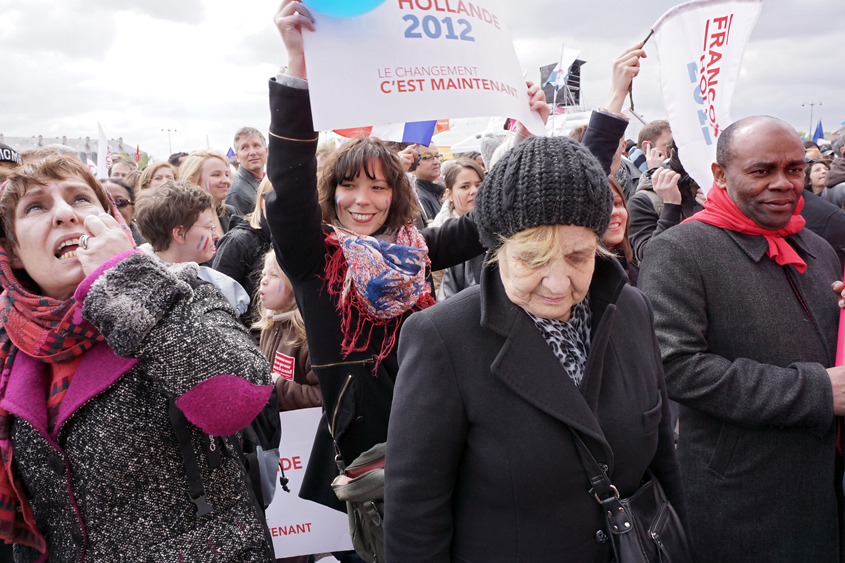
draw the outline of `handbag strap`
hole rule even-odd
[[[622,503],[617,488],[611,484],[604,467],[598,463],[580,436],[572,427],[568,426],[573,435],[580,458],[586,470],[592,487],[589,492],[603,507],[611,533],[618,535],[630,532],[633,528],[627,509]]]

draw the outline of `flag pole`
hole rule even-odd
[[[553,100],[552,109],[552,127],[551,136],[554,137],[555,135],[555,117],[556,101],[558,90],[558,79],[560,75],[561,69],[560,67],[563,59],[564,50],[565,46],[565,42],[561,45],[561,50],[559,58],[559,62],[557,66],[557,70],[558,74],[555,81],[554,88]]]
[[[629,93],[630,107],[629,109],[631,113],[634,113],[634,105],[632,93],[633,78],[629,84]],[[645,45],[655,32],[652,28],[649,33],[643,42],[641,48],[645,46]],[[637,116],[640,121],[644,121],[638,116]]]

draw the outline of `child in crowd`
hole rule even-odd
[[[317,378],[311,368],[303,320],[296,303],[290,282],[277,263],[273,250],[265,254],[264,266],[258,291],[260,302],[260,318],[251,328],[261,331],[260,348],[268,361],[273,367],[272,374],[278,395],[280,411],[285,411],[322,406],[322,398]]]

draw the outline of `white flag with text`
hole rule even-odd
[[[723,130],[731,124],[730,106],[740,69],[744,50],[762,7],[762,0],[695,0],[669,9],[653,27],[660,67],[661,87],[671,129],[684,168],[706,193],[713,183],[711,167],[716,155],[716,141]]]

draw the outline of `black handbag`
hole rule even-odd
[[[625,499],[620,498],[618,490],[611,484],[604,467],[599,464],[576,431],[570,427],[575,439],[579,454],[586,470],[592,487],[589,491],[602,506],[611,540],[616,563],[692,563],[693,559],[685,529],[656,477],[648,470],[649,480],[640,486],[636,493]]]

